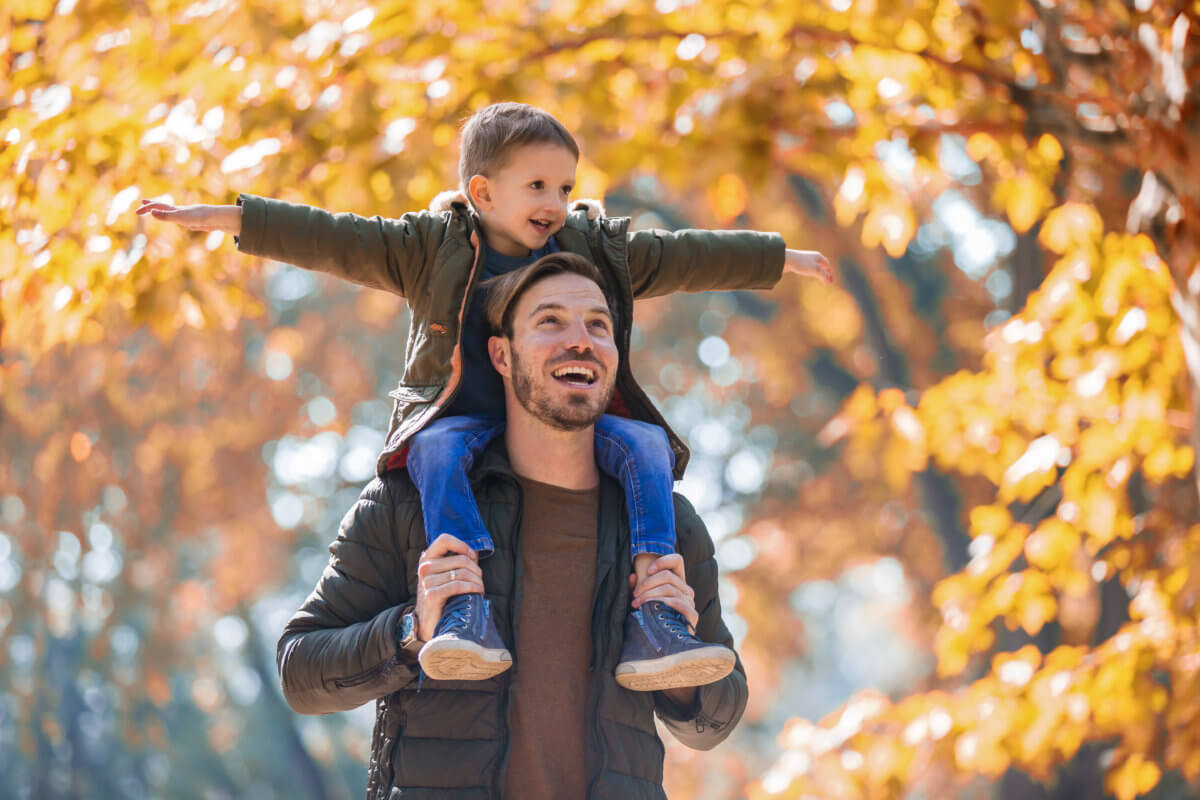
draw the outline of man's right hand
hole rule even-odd
[[[237,236],[241,234],[241,207],[236,205],[215,205],[199,204],[178,206],[160,201],[143,200],[135,213],[140,216],[150,214],[156,219],[173,222],[190,230],[201,231],[220,231]]]
[[[447,534],[441,534],[422,554],[418,563],[418,588],[415,611],[418,624],[417,635],[419,639],[426,642],[433,638],[445,604],[450,598],[462,594],[483,594],[484,586],[481,568],[478,563],[478,555],[464,542]]]

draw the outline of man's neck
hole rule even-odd
[[[510,415],[505,434],[505,441],[510,463],[517,474],[527,479],[567,489],[584,490],[596,487],[600,478],[594,455],[594,428],[590,426],[580,431],[563,431],[552,428],[525,414]]]

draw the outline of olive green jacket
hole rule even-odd
[[[356,283],[402,295],[409,303],[412,317],[401,384],[390,395],[394,401],[387,440],[377,465],[378,475],[401,463],[409,440],[450,406],[461,383],[460,328],[484,252],[478,218],[460,196],[447,200],[444,192],[436,209],[407,213],[396,219],[330,213],[316,208],[243,194],[238,197],[242,218],[238,247],[243,252],[331,274]],[[616,336],[620,356],[613,413],[627,412],[633,418],[660,425],[667,431],[675,454],[675,477],[682,477],[689,452],[634,379],[628,362],[633,300],[682,291],[761,289],[772,287],[782,276],[785,246],[779,235],[749,231],[653,230],[629,232],[629,218],[605,218],[597,203],[578,202],[555,237],[560,249],[584,255],[601,269],[615,294]]]
[[[426,542],[419,497],[407,470],[391,470],[370,482],[343,520],[328,563],[312,594],[285,626],[276,651],[284,697],[297,713],[318,714],[345,711],[375,700],[376,712],[367,786],[367,800],[493,800],[500,797],[509,750],[509,690],[520,661],[507,672],[485,681],[420,681],[415,657],[396,641],[400,616],[411,606],[417,590],[417,564]],[[602,475],[592,622],[592,663],[588,672],[587,759],[588,800],[663,800],[663,745],[655,729],[656,715],[673,736],[689,747],[708,750],[726,738],[742,717],[749,695],[740,659],[729,676],[699,688],[692,707],[681,707],[659,693],[629,691],[617,685],[614,672],[623,646],[623,624],[631,603],[629,530],[622,490],[615,480]],[[520,538],[523,492],[499,438],[482,454],[471,475],[476,501],[496,546],[492,555],[480,562],[497,628],[516,653],[522,584]],[[689,502],[676,493],[677,544],[699,616],[696,632],[700,639],[733,647],[733,639],[722,619],[713,542]]]

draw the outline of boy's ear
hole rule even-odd
[[[493,367],[502,378],[511,376],[511,341],[505,337],[499,336],[491,336],[488,341],[488,352]]]
[[[487,176],[477,174],[472,176],[467,185],[467,189],[469,198],[475,205],[478,209],[490,211],[492,204]]]

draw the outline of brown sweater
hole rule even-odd
[[[597,546],[599,490],[570,490],[521,478],[524,497],[520,539],[522,558],[522,601],[517,622],[511,702],[511,748],[503,795],[509,800],[557,800],[587,796],[586,753],[586,720],[591,652],[591,620]]]

